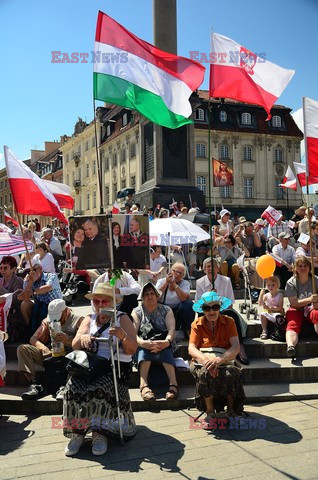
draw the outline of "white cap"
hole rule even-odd
[[[41,259],[40,261],[40,256],[41,255],[38,254],[34,255],[31,259],[31,263],[32,267],[38,265],[38,266],[42,266]]]
[[[54,299],[49,303],[48,308],[48,314],[49,320],[53,322],[53,321],[60,320],[61,316],[63,312],[67,307],[65,301],[62,299]]]
[[[231,212],[226,209],[222,209],[220,212],[220,215],[221,219],[224,215],[229,214],[230,216]]]

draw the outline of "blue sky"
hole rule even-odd
[[[1,145],[6,144],[22,159],[28,158],[32,148],[42,149],[45,141],[58,140],[62,134],[72,134],[78,115],[88,122],[93,119],[92,74],[92,63],[64,64],[51,63],[51,51],[74,52],[89,52],[93,49],[97,12],[102,10],[137,35],[149,42],[153,42],[152,11],[152,0],[111,0],[107,1],[93,0],[55,0],[51,2],[40,0],[0,0],[1,27],[0,32],[1,58],[2,70],[0,77],[0,166],[4,165]],[[301,107],[303,95],[318,99],[317,82],[318,75],[317,40],[318,1],[314,0],[268,0],[264,2],[252,0],[178,0],[178,54],[189,57],[189,51],[209,52],[209,39],[211,29],[233,39],[254,52],[265,52],[269,60],[283,67],[297,70],[295,75],[278,102],[291,107],[295,112]],[[208,68],[201,88],[208,88]]]

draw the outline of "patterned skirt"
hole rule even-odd
[[[227,403],[227,396],[230,395],[234,398],[234,409],[235,413],[240,414],[243,412],[243,408],[246,398],[240,376],[242,371],[234,366],[228,366],[219,368],[219,377],[213,378],[207,370],[203,366],[195,365],[192,361],[190,365],[190,370],[196,381],[195,403],[198,410],[205,411],[206,407],[204,399],[206,397],[213,396],[215,410],[218,412],[223,411]]]
[[[70,437],[72,433],[79,433],[84,434],[90,431],[96,431],[112,439],[119,439],[119,424],[114,385],[112,372],[101,376],[95,381],[89,384],[74,377],[70,377],[67,382],[65,389],[63,405],[63,432],[66,437]],[[125,441],[130,440],[136,433],[136,426],[134,416],[132,411],[128,387],[128,381],[131,369],[131,365],[121,363],[121,380],[117,379],[118,393],[121,416],[121,423],[123,435]]]

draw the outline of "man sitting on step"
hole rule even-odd
[[[72,341],[84,317],[79,316],[74,314],[71,309],[67,307],[65,301],[61,299],[56,299],[51,301],[48,307],[48,317],[44,319],[39,327],[30,339],[30,344],[23,344],[19,346],[17,350],[18,364],[18,371],[22,373],[30,385],[27,391],[22,394],[22,400],[31,400],[36,399],[45,393],[44,387],[36,382],[35,364],[43,366],[43,360],[52,356],[51,341],[49,322],[56,321],[60,321],[62,333],[57,333],[54,337],[54,341],[64,343],[65,353],[72,351]]]
[[[212,285],[212,262],[211,257],[205,259],[203,263],[203,269],[206,275],[196,281],[196,291],[195,302],[200,299],[203,293],[214,290],[220,295],[230,299],[232,301],[232,305],[227,309],[222,311],[222,314],[227,315],[234,319],[238,333],[240,344],[240,352],[237,359],[244,365],[248,365],[249,363],[243,344],[241,320],[239,314],[232,308],[235,300],[233,289],[230,278],[219,274],[220,268],[219,263],[215,257],[213,260],[214,285],[214,289]]]

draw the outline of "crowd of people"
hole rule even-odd
[[[63,400],[64,435],[70,438],[64,454],[71,457],[78,452],[88,431],[92,431],[92,451],[94,455],[103,455],[107,449],[107,438],[119,438],[121,430],[126,441],[137,433],[128,390],[133,360],[139,370],[141,398],[146,402],[154,402],[161,375],[167,387],[165,399],[176,400],[179,394],[174,353],[179,338],[187,339],[191,372],[196,382],[195,397],[197,407],[207,413],[205,425],[208,430],[214,415],[226,407],[228,416],[242,415],[245,396],[240,376],[241,366],[250,363],[243,346],[247,325],[234,307],[234,289],[240,288],[242,272],[236,260],[243,256],[256,258],[270,251],[278,264],[274,274],[267,279],[259,297],[262,341],[267,341],[269,325],[281,317],[287,319],[286,340],[288,357],[295,357],[300,329],[304,321],[310,321],[318,334],[318,296],[316,292],[318,278],[311,275],[311,254],[318,267],[318,255],[315,242],[318,238],[318,223],[313,216],[309,223],[307,207],[300,207],[288,223],[283,217],[272,227],[260,218],[253,222],[237,215],[231,218],[231,212],[226,209],[213,213],[213,252],[209,241],[201,242],[179,255],[182,244],[167,258],[167,252],[160,246],[151,246],[149,263],[145,269],[125,268],[115,275],[110,268],[91,271],[70,264],[70,271],[85,276],[92,292],[85,295],[91,303],[91,313],[84,318],[77,316],[65,302],[57,273],[57,263],[62,259],[83,258],[83,243],[99,236],[97,224],[90,220],[75,228],[70,236],[66,225],[60,222],[57,228],[47,227],[39,231],[36,222],[29,222],[20,234],[34,243],[34,251],[31,257],[16,258],[5,255],[0,261],[0,304],[4,301],[3,293],[13,293],[7,329],[11,341],[23,342],[17,349],[18,369],[28,388],[21,397],[25,400],[35,400],[45,394],[48,384],[37,382],[36,365],[44,367],[48,373],[54,364],[53,344],[61,343],[64,353],[82,350],[96,353],[105,360],[101,374],[89,383],[66,370],[67,361],[60,361],[58,365],[64,372],[56,383],[52,380],[57,398]],[[182,201],[170,209],[148,209],[147,213],[152,219],[200,212],[194,203],[189,210]],[[112,227],[114,254],[121,259],[120,242],[121,231],[119,223],[114,221]],[[113,347],[122,372],[115,383],[111,355]],[[137,215],[141,205],[127,203],[123,213]],[[291,305],[285,313],[281,288]],[[194,303],[190,298],[191,281],[196,290]],[[313,253],[309,248],[309,228],[313,235]],[[54,322],[59,322],[59,331],[54,330]],[[116,304],[116,312],[112,317],[111,308]],[[117,400],[122,418],[118,417]],[[136,223],[136,236],[141,230]],[[101,341],[114,338],[116,342]]]

